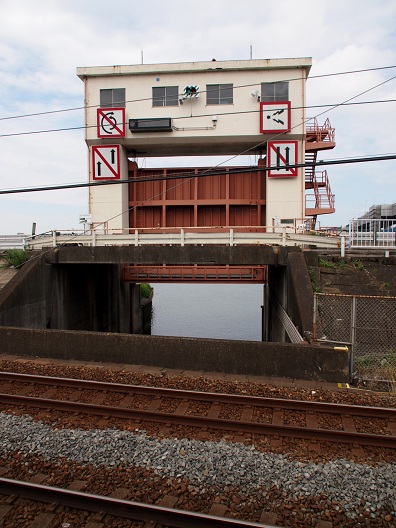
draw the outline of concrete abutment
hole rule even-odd
[[[302,251],[289,251],[285,248],[260,247],[196,247],[186,248],[164,247],[147,248],[133,247],[96,248],[76,247],[55,249],[34,257],[22,269],[0,292],[0,318],[1,352],[5,353],[79,359],[94,361],[113,361],[175,368],[271,376],[332,381],[347,381],[349,362],[346,352],[334,356],[334,350],[305,343],[296,345],[288,343],[281,322],[272,316],[272,302],[274,298],[292,317],[302,334],[310,329],[312,318],[309,306],[312,292]],[[263,335],[267,342],[252,342],[135,335],[144,333],[139,285],[123,283],[120,277],[121,263],[147,264],[170,263],[185,264],[198,263],[246,265],[265,264],[269,266],[268,281],[264,303]]]

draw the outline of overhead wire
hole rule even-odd
[[[296,106],[290,108],[293,110],[323,108],[331,109],[340,106],[348,106],[359,105],[374,104],[391,103],[396,102],[396,99],[386,99],[384,100],[373,100],[367,101],[334,103],[318,105]],[[41,134],[57,132],[64,132],[78,130],[86,130],[97,127],[97,123],[92,125],[85,125],[73,127],[64,127],[56,129],[51,129],[22,132],[17,132],[4,134],[0,134],[0,138]],[[255,110],[228,112],[218,112],[216,115],[221,117],[235,115],[241,115],[257,113],[261,111],[256,109]],[[209,113],[207,114],[201,114],[171,117],[173,121],[188,119],[211,117],[214,113]],[[123,123],[127,126],[128,122]]]
[[[268,139],[265,140],[251,147],[206,170],[198,176],[208,176],[210,172],[224,164],[229,162],[238,157],[257,149],[263,144],[267,143]],[[332,106],[329,111],[333,110],[345,104],[362,95],[371,91],[396,78],[396,75],[392,77],[366,90],[365,90],[341,103]],[[188,181],[190,181],[198,175],[196,174],[192,175],[188,175],[187,177],[179,176],[185,180],[164,191],[149,199],[145,200],[145,202],[152,201],[157,197],[181,185],[183,185]],[[316,162],[315,166],[329,164],[334,164],[358,162],[357,160],[338,160],[323,162],[324,161]],[[130,212],[135,206],[131,206],[126,210],[103,222],[102,225],[122,215]],[[395,159],[395,154],[390,156],[382,157],[382,159]],[[0,191],[0,194],[8,194],[12,191]],[[311,166],[314,164],[299,164],[299,166]],[[325,113],[324,111],[315,116],[315,119]],[[276,138],[282,133],[274,135],[270,140]],[[268,170],[272,167],[263,167],[262,170]],[[374,158],[370,159],[365,159],[365,161],[374,161]],[[305,120],[308,121],[313,118],[310,118]],[[121,181],[126,182],[126,179]],[[292,166],[288,165],[286,168]],[[71,240],[75,238],[74,236]]]
[[[26,114],[22,116],[16,116],[12,117],[0,118],[0,121],[5,119],[9,119],[23,117],[30,117],[40,115],[44,115],[54,113],[58,113],[68,111],[87,108],[85,107],[80,107],[78,108],[70,109],[44,112],[32,114]],[[350,101],[359,96],[385,83],[380,83],[380,84],[353,97],[342,103],[335,105],[331,105],[330,111],[331,110],[348,103],[351,104]],[[360,70],[356,70],[352,72],[341,72],[337,75],[342,75],[350,73],[355,73],[371,71],[378,70],[395,68],[396,66],[389,66],[387,67],[375,68]],[[101,223],[103,225],[108,222],[133,210],[135,206],[131,206],[133,207],[128,207],[128,209],[112,217]],[[211,168],[212,171],[220,166],[224,163],[226,163],[245,153],[253,149],[248,149],[248,150],[230,158],[223,162]],[[67,243],[69,243],[78,238],[81,235],[75,235],[60,245],[63,246]],[[330,76],[336,75],[338,74],[323,74],[325,75],[314,76],[310,76],[311,79]],[[164,193],[162,191],[156,195],[145,201],[146,202],[151,201]],[[167,192],[181,185],[185,184],[185,182],[180,182],[175,185],[166,191]],[[337,161],[342,164],[342,160],[334,160],[330,163],[330,159],[327,164],[336,164]],[[395,159],[395,154],[390,156],[386,156],[386,159]],[[351,160],[344,160],[345,163],[357,162],[357,158],[355,161]],[[321,164],[323,165],[326,163],[323,161],[315,163],[317,165]],[[194,175],[186,180],[192,180],[192,179],[198,175]],[[74,127],[71,129],[80,129],[86,127]],[[371,159],[367,159],[364,161],[374,161],[374,157]],[[268,167],[263,167],[259,169],[264,169],[268,170]],[[250,85],[245,86],[256,86],[257,83]],[[274,139],[281,134],[278,134],[271,139]],[[309,164],[305,164],[301,166],[309,166]],[[0,190],[0,194],[4,194],[4,192]],[[319,117],[322,113],[314,117]],[[265,142],[263,142],[257,145],[259,146]],[[204,176],[204,174],[200,174],[200,176]],[[393,79],[389,79],[387,82]],[[127,182],[124,179],[123,182]],[[186,179],[185,177],[182,179]]]
[[[29,117],[37,117],[37,116],[54,114],[86,109],[91,108],[99,108],[101,105],[88,105],[84,106],[81,106],[62,109],[38,112],[9,116],[0,117],[0,121],[24,118]],[[381,67],[367,68],[356,70],[350,70],[342,72],[335,72],[326,74],[310,75],[307,79],[307,81],[326,77],[362,73],[392,69],[396,68],[396,65],[390,65]],[[143,102],[143,101],[152,100],[152,96],[148,98],[145,98],[126,100],[125,103]],[[250,83],[252,84],[239,85],[232,87],[236,89],[240,88],[257,86],[261,83]],[[284,79],[285,82],[300,81],[302,77],[295,77],[297,78]],[[205,93],[206,91],[200,89],[200,93]]]
[[[216,169],[220,166],[231,161],[237,157],[238,157],[257,148],[268,141],[268,140],[261,142],[255,146],[246,150],[239,154],[231,157],[224,161],[212,167],[210,170]],[[343,102],[349,102],[363,94],[375,89],[380,86],[396,78],[396,75],[391,78],[372,87],[348,99]],[[194,175],[184,181],[179,183],[167,190],[159,193],[154,197],[145,201],[145,203],[153,200],[157,197],[181,185],[184,185],[187,181],[191,181],[195,175]],[[120,213],[109,219],[102,224],[111,220],[119,217],[125,214],[129,214],[136,206],[130,206],[127,210]],[[273,140],[282,135],[282,133],[277,133],[269,140]],[[343,104],[341,102],[340,105],[336,105],[329,110],[331,111]],[[315,118],[317,118],[325,112],[323,112],[316,115]],[[310,120],[306,118],[305,123]],[[204,171],[203,175],[204,174],[209,171]],[[296,125],[295,128],[301,125]]]
[[[277,168],[273,166],[267,166],[263,167],[257,166],[245,166],[240,168],[221,170],[213,170],[213,168],[206,169],[202,172],[192,174],[188,173],[169,174],[168,172],[166,176],[159,176],[136,178],[131,178],[120,180],[108,180],[46,186],[21,188],[17,189],[8,189],[0,190],[0,195],[50,191],[90,187],[99,187],[113,185],[144,183],[157,181],[187,179],[216,176],[228,174],[237,174],[253,172],[266,172]],[[288,164],[282,167],[282,169],[287,169],[313,167],[322,167],[336,165],[358,163],[363,163],[375,161],[386,161],[396,159],[396,153],[392,154],[378,155],[321,160],[314,162],[310,162],[295,164]]]
[[[36,192],[36,191],[61,189],[92,186],[91,182],[87,182],[82,184],[73,184],[62,186],[53,186],[45,188],[34,188],[16,191],[10,190],[0,191],[0,194],[9,194],[19,192]],[[257,149],[268,141],[267,139],[235,155],[204,171],[202,175],[210,172],[222,165],[229,162],[238,157]],[[351,101],[379,87],[396,78],[396,75],[384,81],[383,81],[368,89],[361,92],[341,103],[332,106],[329,110],[330,111]],[[283,134],[276,134],[269,140],[272,140]],[[192,179],[198,175],[194,174],[193,176],[187,176],[188,179]],[[320,117],[325,111],[316,115],[314,118]],[[340,162],[333,161],[333,163],[327,162],[327,164],[335,164]],[[304,121],[307,122],[313,118],[309,118]],[[393,159],[393,157],[386,157],[385,159]],[[116,182],[117,180],[112,181],[112,185]],[[125,184],[128,180],[122,180]],[[99,184],[103,185],[103,182],[100,182]],[[308,165],[299,165],[302,166],[310,166]],[[345,163],[349,163],[346,160]]]

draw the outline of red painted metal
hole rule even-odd
[[[314,166],[309,166],[305,168],[305,190],[312,190],[306,194],[305,215],[312,216],[312,228],[315,227],[317,216],[321,214],[329,214],[335,212],[335,197],[331,190],[330,183],[327,174],[327,170],[316,174]],[[335,147],[335,132],[328,118],[327,118],[322,126],[319,125],[315,117],[306,126],[305,162],[316,163],[318,151],[331,149]]]
[[[129,170],[129,179],[147,179],[147,181],[133,183],[129,185],[130,228],[216,227],[256,227],[265,225],[265,173],[253,169],[251,172],[239,173],[229,172],[233,167],[225,168],[226,174],[211,175],[207,168],[180,168],[138,169],[136,163],[130,161]],[[186,176],[186,178],[155,181],[149,181],[153,177],[167,177],[172,176]],[[207,171],[207,176],[193,177],[201,174]]]
[[[267,174],[254,169],[249,172],[237,173],[238,167],[222,167],[226,174],[213,174],[214,170],[205,168],[161,168],[139,169],[136,162],[129,162],[129,179],[145,180],[129,183],[129,229],[157,228],[167,232],[175,228],[202,228],[217,230],[234,227],[243,228],[253,231],[266,226],[266,184]],[[317,175],[312,167],[307,167],[305,173],[305,188],[312,191],[306,197],[306,216],[312,216],[314,226],[317,215],[335,212],[333,195],[326,172]],[[306,128],[305,157],[306,161],[316,161],[318,151],[335,148],[335,132],[328,119],[320,126],[315,118],[308,122]],[[259,159],[258,166],[265,166],[267,160]],[[158,177],[165,178],[161,180],[150,181]],[[179,179],[170,178],[176,175]]]
[[[167,265],[159,266],[144,266],[126,265],[122,267],[121,281],[135,283],[144,282],[193,282],[216,283],[220,282],[235,283],[265,283],[267,275],[267,266],[203,266],[199,265],[193,266],[171,266]]]
[[[311,118],[313,119],[309,120],[306,126],[306,151],[315,150],[320,150],[331,149],[335,147],[335,129],[331,125],[329,119],[327,118],[322,126],[319,125],[316,118]]]

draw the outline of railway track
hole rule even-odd
[[[274,438],[285,437],[310,440],[314,442],[335,442],[363,446],[396,449],[396,408],[375,407],[248,396],[232,394],[212,393],[122,384],[4,372],[0,372],[0,404],[30,407],[129,420],[138,424],[147,422],[235,432],[241,434],[266,435]]]
[[[116,519],[126,519],[134,521],[142,521],[141,527],[164,526],[178,528],[227,528],[244,528],[248,527],[257,528],[271,528],[267,525],[217,516],[180,510],[159,505],[147,504],[77,491],[16,480],[0,478],[0,494],[11,498],[6,508],[6,513],[8,522],[14,516],[18,519],[19,509],[18,499],[28,499],[32,508],[39,503],[50,503],[51,507],[32,515],[31,526],[43,528],[50,526],[71,526],[67,523],[55,524],[57,520],[62,518],[63,507],[71,508],[88,512],[100,512],[103,524],[94,521],[96,527],[107,526],[106,516],[110,516]],[[93,521],[87,521],[86,526],[93,525]],[[0,506],[0,523],[2,512]],[[25,504],[25,510],[29,507]]]

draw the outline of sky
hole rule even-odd
[[[82,66],[128,65],[144,63],[194,62],[210,60],[248,60],[252,52],[252,59],[311,57],[313,64],[307,84],[307,107],[307,117],[318,116],[319,125],[328,117],[335,130],[336,149],[320,153],[317,159],[339,159],[396,154],[396,2],[392,0],[275,0],[202,0],[193,4],[172,0],[119,0],[112,2],[101,0],[0,0],[0,190],[86,182],[88,175],[88,154],[84,139],[83,82],[76,76],[76,68]],[[371,205],[396,203],[396,160],[329,166],[327,170],[335,201],[336,213],[320,217],[321,226],[343,225],[365,213]],[[79,216],[88,212],[87,189],[64,190],[0,195],[0,234],[30,233],[35,222],[37,234],[54,229],[74,231],[81,228]],[[350,99],[361,104],[327,107],[321,105],[337,105]],[[351,74],[324,76],[357,70],[369,70]]]

